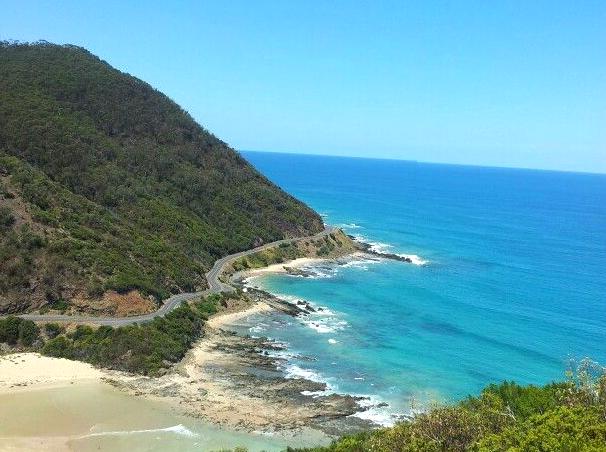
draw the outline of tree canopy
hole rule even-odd
[[[321,231],[323,222],[315,212],[274,185],[233,150],[194,121],[182,108],[146,83],[117,70],[84,49],[47,43],[25,44],[0,42],[0,245],[0,311],[15,311],[76,297],[97,296],[110,289],[123,292],[135,289],[159,300],[172,293],[204,286],[203,274],[218,257],[250,247],[254,244]]]

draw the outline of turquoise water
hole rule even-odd
[[[291,375],[304,375],[327,382],[333,390],[371,396],[372,402],[385,401],[390,407],[373,408],[366,416],[388,424],[393,413],[409,412],[434,400],[455,400],[478,391],[488,383],[506,380],[542,384],[563,377],[569,358],[590,357],[606,364],[606,176],[538,171],[424,164],[408,162],[244,152],[245,157],[277,184],[324,215],[326,223],[337,225],[387,251],[418,256],[417,265],[390,261],[366,261],[316,268],[317,277],[308,278],[274,275],[257,278],[252,282],[280,295],[305,299],[328,309],[309,318],[293,319],[278,314],[248,319],[241,329],[288,343],[290,360],[285,369]]]

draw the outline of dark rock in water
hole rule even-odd
[[[374,254],[373,253],[378,256],[389,259],[399,261],[410,263],[412,263],[412,259],[410,257],[397,255],[398,254],[388,253],[373,252],[370,254]]]
[[[265,291],[250,287],[247,293],[253,301],[262,301],[275,309],[288,315],[295,316],[307,314],[314,311],[310,311],[311,306],[305,304],[305,308],[300,307],[295,304],[281,299]]]
[[[314,275],[316,274],[311,271],[299,268],[293,267],[289,267],[285,266],[282,268],[284,268],[288,275],[295,276],[307,277],[311,277],[316,276]]]
[[[304,300],[298,300],[296,303],[298,307],[303,307],[301,308],[308,312],[306,313],[312,313],[317,311],[319,309],[314,308],[310,303]]]
[[[298,420],[296,426],[306,425],[323,431],[330,435],[338,435],[355,433],[374,427],[371,422],[351,416],[366,409],[358,403],[365,398],[342,394],[324,394],[328,388],[325,383],[302,378],[287,378],[281,370],[286,363],[285,359],[269,356],[270,350],[283,349],[284,345],[266,338],[256,338],[235,335],[221,331],[215,336],[213,349],[229,353],[231,359],[218,364],[206,364],[205,369],[215,375],[218,380],[227,382],[232,387],[249,396],[266,399],[276,406],[300,409],[304,416]]]
[[[302,361],[313,362],[318,361],[318,358],[313,356],[302,355],[298,354],[298,355],[292,357]]]
[[[349,417],[330,418],[332,419],[321,418],[317,418],[310,421],[309,425],[322,431],[329,435],[336,437],[340,437],[346,435],[352,435],[369,430],[376,426],[370,421],[356,417],[348,416]]]
[[[406,256],[402,256],[394,253],[380,252],[372,249],[372,245],[365,242],[359,240],[352,236],[349,236],[358,246],[361,251],[369,255],[392,260],[410,263],[412,263],[412,259]]]

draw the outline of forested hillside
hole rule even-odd
[[[144,310],[172,293],[204,287],[204,273],[218,257],[268,241],[314,233],[323,229],[319,215],[275,186],[224,143],[205,130],[174,102],[141,80],[118,71],[84,49],[45,43],[29,44],[0,43],[0,312],[13,312],[42,307],[87,310],[116,310],[116,303],[139,303]]]

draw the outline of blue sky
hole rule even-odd
[[[394,158],[435,162],[606,172],[606,1],[409,2],[401,1],[182,1],[144,2],[108,1],[0,1],[0,39],[41,40],[82,45],[116,67],[145,80],[177,101],[208,129],[238,149]]]

